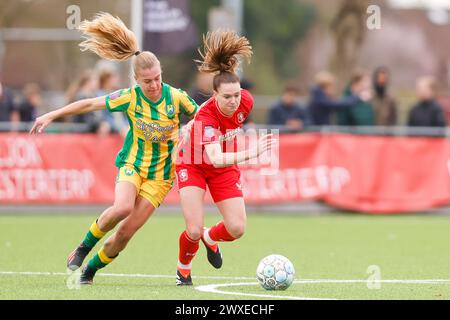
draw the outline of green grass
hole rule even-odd
[[[450,299],[450,283],[432,284],[382,283],[378,290],[368,289],[366,282],[358,283],[294,283],[286,292],[266,291],[256,284],[255,270],[261,257],[274,253],[285,255],[292,261],[296,269],[296,279],[356,279],[365,280],[369,278],[367,268],[372,265],[380,266],[382,280],[450,279],[450,218],[443,216],[370,216],[347,214],[340,214],[317,216],[287,216],[275,215],[249,215],[246,236],[233,243],[225,243],[221,245],[224,256],[224,266],[218,271],[207,264],[205,249],[201,247],[193,266],[194,286],[201,285],[246,282],[255,282],[253,285],[223,287],[219,290],[237,293],[266,294],[281,296],[344,299]],[[178,236],[185,226],[181,216],[158,213],[140,230],[127,247],[113,263],[99,272],[94,285],[77,289],[68,289],[65,262],[67,255],[82,239],[95,216],[0,216],[0,299],[238,299],[261,299],[262,297],[201,292],[192,287],[176,287],[174,278],[178,249]],[[44,272],[63,273],[55,275],[24,275],[19,272]],[[218,216],[207,216],[205,225],[210,225],[218,221]],[[132,276],[136,274],[165,276],[158,278]],[[124,277],[101,276],[101,274],[128,274]],[[231,277],[248,277],[250,279],[235,279]],[[4,272],[18,272],[12,275]],[[230,277],[217,279],[209,277]]]

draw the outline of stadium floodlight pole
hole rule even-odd
[[[0,76],[3,69],[3,62],[4,54],[6,49],[4,48],[6,47],[1,35],[0,36]]]
[[[243,0],[222,0],[222,7],[223,7],[233,12],[233,14],[235,17],[235,30],[238,34],[242,34],[243,24]]]
[[[143,18],[144,6],[143,2],[146,0],[131,0],[131,14],[130,18],[131,24],[131,30],[135,35],[137,39],[138,45],[138,49],[143,50],[142,46],[143,44]],[[131,63],[130,65],[130,86],[132,86],[136,83],[133,75],[133,68]]]
[[[243,27],[243,0],[222,0],[222,7],[232,12],[235,19],[234,20],[234,28],[236,32],[240,35],[242,35]],[[241,67],[237,72],[240,77],[243,77],[243,71]]]

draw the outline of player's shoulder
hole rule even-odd
[[[132,87],[119,89],[109,94],[111,96],[121,96],[129,94],[131,94],[133,90],[134,91],[137,86]]]
[[[132,95],[135,89],[135,87],[131,87],[127,88],[119,89],[113,92],[106,95],[107,99],[111,101],[113,101],[117,99],[119,99],[123,100],[123,98],[130,98]]]
[[[198,113],[201,114],[216,114],[212,111],[215,111],[216,106],[215,105],[215,99],[213,96],[206,101],[200,105],[200,109]]]
[[[165,83],[164,84],[165,88],[165,92],[167,92],[166,97],[170,97],[170,98],[175,104],[182,103],[182,101],[185,101],[190,100],[190,102],[196,105],[195,101],[193,100],[187,92],[180,88],[177,88]]]
[[[215,100],[213,97],[206,101],[201,105],[199,110],[195,117],[196,121],[206,121],[204,120],[211,121],[218,121],[218,116],[216,111]]]
[[[245,89],[241,89],[241,105],[245,108],[249,110],[253,108],[254,103],[254,99],[250,92],[249,91]]]
[[[185,91],[183,89],[174,87],[166,83],[162,84],[167,88],[168,91],[171,95],[172,96],[177,98],[181,96],[188,96],[188,93]]]

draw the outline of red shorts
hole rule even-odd
[[[189,165],[179,164],[176,168],[178,187],[179,190],[188,186],[195,186],[206,190],[207,185],[214,202],[219,202],[228,199],[238,197],[243,197],[242,188],[240,180],[240,170],[235,167],[231,167],[226,169],[217,170],[205,169],[195,165]]]

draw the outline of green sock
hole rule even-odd
[[[97,254],[94,255],[88,263],[88,268],[96,270],[103,268],[114,260],[115,257],[111,258],[107,256],[104,252],[104,248],[102,247]]]
[[[83,241],[84,245],[89,248],[93,248],[96,244],[96,243],[107,233],[100,230],[97,223],[97,219],[91,226]]]

